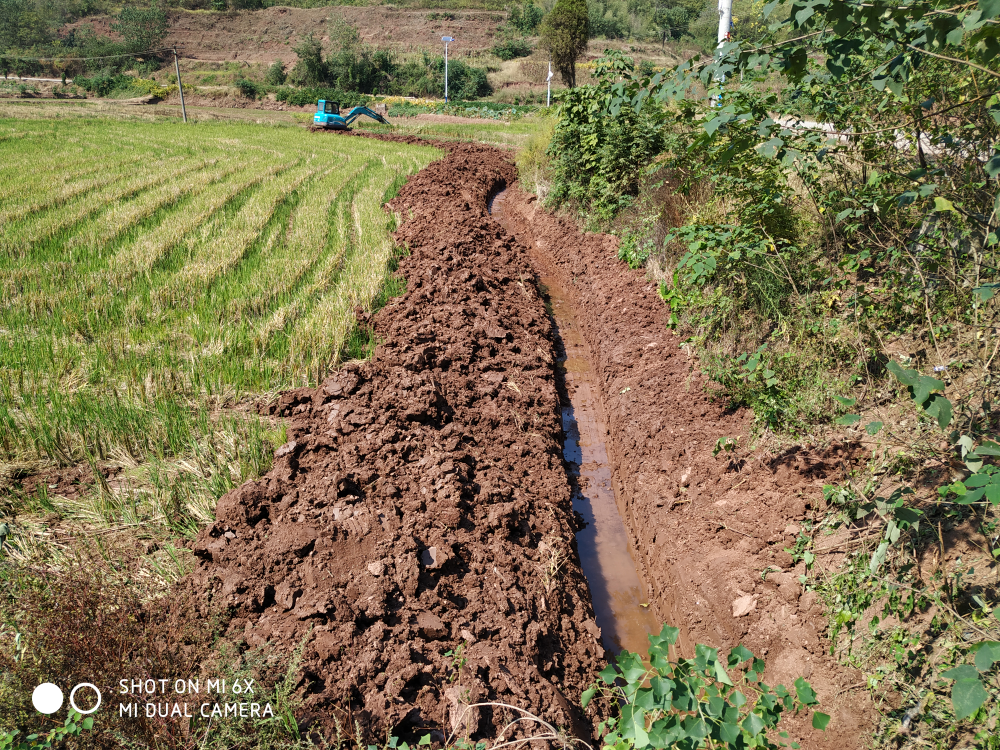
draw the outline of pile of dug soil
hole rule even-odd
[[[289,442],[277,451],[275,465],[265,477],[228,493],[218,504],[217,521],[200,535],[194,548],[200,562],[189,582],[207,593],[212,606],[232,607],[229,636],[290,651],[305,637],[303,719],[330,728],[335,720],[351,728],[356,720],[373,739],[390,727],[403,736],[450,733],[494,736],[508,714],[500,708],[464,709],[473,702],[501,701],[523,708],[582,737],[592,730],[578,708],[580,695],[602,666],[603,651],[575,545],[576,522],[562,460],[559,403],[555,385],[552,330],[526,253],[485,211],[489,192],[516,179],[514,168],[499,151],[473,145],[452,145],[449,155],[412,178],[392,205],[406,220],[396,237],[411,253],[400,262],[408,291],[376,315],[372,324],[381,343],[371,361],[346,365],[318,388],[286,392],[274,408],[287,419]]]

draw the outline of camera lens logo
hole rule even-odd
[[[102,701],[102,695],[99,689],[91,683],[80,683],[74,687],[70,693],[69,701],[73,710],[83,715],[91,714],[97,711]],[[42,683],[35,688],[32,695],[32,703],[39,712],[48,715],[53,714],[59,710],[63,703],[63,692],[58,686],[52,683]],[[82,688],[88,688],[93,691],[96,697],[96,703],[90,709],[81,709],[76,702],[76,693]]]
[[[59,710],[63,703],[63,694],[61,689],[56,685],[52,683],[42,683],[35,688],[32,695],[32,702],[34,706],[40,713],[48,715],[52,714]]]

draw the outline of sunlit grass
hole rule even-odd
[[[0,517],[17,512],[20,519],[8,543],[16,560],[55,555],[62,547],[39,517],[55,514],[62,522],[102,530],[93,544],[114,546],[115,535],[154,527],[189,537],[212,518],[215,502],[227,490],[266,471],[274,448],[285,439],[280,426],[259,417],[253,405],[286,388],[315,382],[339,362],[358,306],[368,306],[383,288],[392,251],[388,215],[382,207],[388,191],[441,153],[431,148],[313,134],[299,128],[220,123],[179,124],[81,118],[69,120],[0,120],[0,140],[13,161],[0,169],[0,442]],[[51,467],[88,466],[95,481],[77,498],[19,490],[17,477]],[[148,576],[166,581],[182,572],[184,551],[168,555],[161,546]],[[29,164],[31,154],[38,155],[38,170],[14,167]]]

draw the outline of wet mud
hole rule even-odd
[[[815,592],[804,592],[799,580],[806,568],[785,550],[794,547],[803,521],[822,511],[822,484],[836,481],[853,466],[859,454],[855,446],[796,446],[777,454],[745,452],[712,454],[720,437],[738,438],[746,445],[751,417],[714,399],[697,363],[667,327],[669,313],[652,283],[617,259],[617,239],[606,235],[580,233],[574,224],[542,210],[535,197],[513,186],[504,196],[504,224],[528,250],[538,274],[558,280],[569,293],[597,380],[597,393],[607,425],[605,439],[622,517],[657,621],[681,627],[680,653],[692,657],[696,642],[728,650],[741,642],[768,662],[767,683],[791,685],[799,675],[811,681],[831,722],[825,734],[812,729],[806,716],[791,720],[790,728],[805,748],[864,748],[877,718],[858,671],[839,665],[830,655],[822,606]]]
[[[599,389],[571,295],[558,276],[541,274],[538,279],[555,327],[557,367],[556,380],[562,401],[563,455],[573,489],[573,506],[587,524],[576,535],[583,571],[588,581],[597,623],[601,628],[603,645],[611,654],[625,650],[646,654],[648,647],[647,635],[659,632],[660,626],[648,603],[617,501],[610,462],[605,441],[607,430],[599,397]],[[502,225],[506,226],[503,198],[507,195],[505,190],[489,201],[490,214]]]

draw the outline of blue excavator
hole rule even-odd
[[[344,130],[360,116],[365,115],[383,124],[389,124],[387,120],[377,113],[364,106],[356,106],[345,115],[340,115],[340,107],[338,103],[319,99],[313,121],[313,127],[337,130]]]

